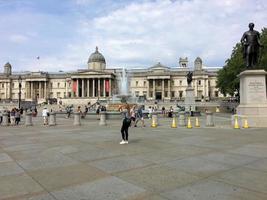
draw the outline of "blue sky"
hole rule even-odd
[[[179,57],[188,57],[191,64],[197,56],[201,57],[206,66],[215,67],[221,67],[229,56],[235,43],[239,41],[249,22],[254,22],[258,31],[267,25],[267,4],[265,0],[147,0],[36,0],[0,0],[0,62],[2,66],[7,62],[11,63],[14,71],[28,70],[33,71],[50,71],[86,69],[89,55],[94,52],[95,46],[99,46],[100,52],[105,56],[108,67],[148,67],[160,62],[171,67],[178,66]],[[36,59],[39,55],[40,59]]]

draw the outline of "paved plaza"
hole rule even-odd
[[[150,122],[146,120],[146,127],[129,128],[129,144],[119,145],[120,139],[120,120],[107,121],[108,126],[99,126],[97,120],[82,119],[82,126],[73,126],[73,119],[66,119],[62,117],[57,119],[58,125],[54,127],[46,127],[42,125],[42,119],[38,117],[33,119],[34,127],[26,127],[22,125],[16,127],[0,127],[0,200],[7,200],[122,200],[256,200],[267,200],[267,129],[256,128],[235,130],[230,125],[230,116],[219,114],[215,118],[216,127],[210,128],[203,126],[204,118],[200,118],[203,127],[191,129],[179,127],[170,129],[171,119],[160,119],[160,127],[150,128]]]

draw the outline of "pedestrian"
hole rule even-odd
[[[15,112],[15,124],[18,125],[19,125],[21,114],[19,109],[16,109]]]
[[[2,123],[3,117],[3,113],[1,112],[4,112],[0,110],[0,125]]]
[[[48,125],[48,114],[49,116],[48,112],[49,113],[46,107],[45,106],[42,112],[43,119],[44,121],[44,125]]]
[[[131,121],[133,121],[133,125],[136,127],[135,123],[136,117],[135,110],[135,106],[134,106],[130,109],[130,113]]]
[[[11,125],[15,125],[15,108],[13,108],[10,113],[10,123]]]
[[[142,123],[142,127],[145,127],[144,121],[143,110],[143,106],[140,106],[137,111],[136,117],[137,115],[136,119],[137,118],[135,123],[135,127],[137,127],[137,124],[140,120]]]
[[[131,118],[130,120],[129,116],[127,116],[123,119],[122,124],[121,130],[122,142],[121,140],[120,144],[128,144],[128,130],[131,124]]]
[[[162,114],[164,118],[166,115],[165,107],[163,105],[162,110]]]
[[[148,118],[151,119],[152,115],[152,108],[153,107],[149,106],[148,111]]]

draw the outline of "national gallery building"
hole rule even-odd
[[[95,52],[91,54],[88,60],[88,69],[84,69],[71,72],[32,72],[12,73],[12,67],[10,63],[5,63],[3,73],[0,73],[0,100],[17,100],[19,97],[19,83],[21,83],[21,100],[26,101],[33,101],[41,103],[53,98],[61,99],[63,103],[70,104],[85,104],[89,102],[93,103],[99,100],[111,100],[112,96],[121,93],[122,87],[126,87],[128,91],[127,94],[147,100],[162,100],[166,101],[175,100],[183,100],[186,94],[185,91],[187,87],[187,80],[186,76],[189,71],[193,71],[193,76],[192,87],[194,88],[196,99],[201,100],[201,99],[208,100],[222,96],[216,87],[216,79],[218,68],[203,68],[202,61],[199,57],[195,59],[193,67],[188,67],[188,58],[180,58],[178,66],[174,67],[167,67],[160,63],[157,63],[151,67],[137,69],[113,69],[106,67],[106,61],[103,55],[96,48]]]

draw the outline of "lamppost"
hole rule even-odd
[[[19,91],[18,96],[19,94],[18,98],[19,96],[18,102],[18,106],[20,110],[21,107],[21,89],[22,85],[21,82],[22,84],[22,79],[20,75],[19,75],[18,79],[19,87]]]

